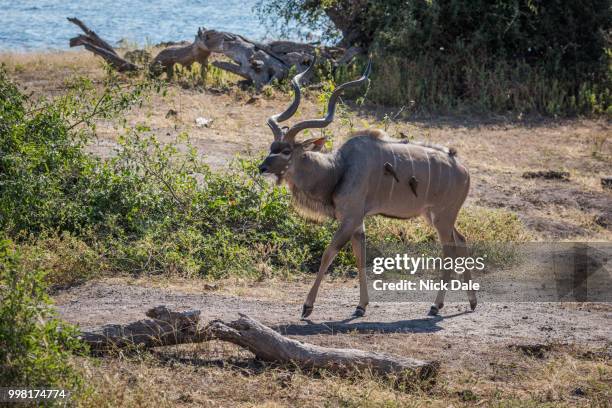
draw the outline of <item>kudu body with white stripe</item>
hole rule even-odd
[[[289,119],[296,111],[300,102],[300,80],[311,68],[293,79],[294,101],[287,110],[268,119],[268,124],[275,135],[269,154],[259,168],[261,172],[275,174],[279,183],[285,181],[291,191],[294,205],[302,214],[319,219],[327,217],[335,218],[340,225],[331,242],[324,252],[315,281],[305,300],[302,313],[303,319],[310,315],[323,277],[340,249],[350,240],[357,263],[360,289],[360,298],[354,316],[363,316],[368,303],[368,294],[365,265],[365,240],[364,217],[377,214],[394,218],[406,219],[421,216],[436,229],[446,257],[467,256],[465,237],[455,229],[456,219],[469,191],[470,179],[468,171],[458,160],[454,149],[389,139],[381,130],[358,131],[338,149],[330,153],[321,152],[326,138],[316,138],[298,142],[295,137],[299,131],[310,128],[323,128],[332,122],[338,97],[344,89],[365,83],[370,70],[370,64],[360,79],[339,86],[330,97],[327,116],[323,119],[303,121],[289,128],[281,128],[279,122]],[[443,307],[445,291],[440,290],[429,312],[434,315]],[[468,299],[473,311],[477,303],[474,291],[468,291]],[[450,271],[443,270],[442,279],[448,283]],[[466,270],[463,275],[466,282],[471,279],[470,272]]]

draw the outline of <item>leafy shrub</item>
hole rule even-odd
[[[95,132],[95,119],[112,117],[135,103],[141,102],[144,89],[151,84],[134,84],[128,91],[124,91],[117,78],[110,74],[101,93],[97,92],[91,81],[79,78],[69,85],[67,93],[56,100],[31,103],[7,77],[4,69],[0,69],[0,130],[0,226],[12,235],[18,232],[38,233],[47,228],[70,231],[78,231],[87,226],[91,215],[78,199],[86,189],[89,178],[101,164],[99,160],[85,152],[84,148]]]
[[[257,5],[262,20],[287,27],[306,26],[333,38],[334,28],[341,29],[344,42],[368,47],[375,60],[370,97],[377,102],[408,106],[412,100],[419,110],[457,110],[468,109],[486,112],[538,112],[551,115],[585,113],[601,113],[609,110],[611,95],[610,43],[606,36],[612,26],[612,11],[607,0],[563,0],[551,1],[513,0],[478,1],[466,0],[368,0],[299,1],[261,0]]]
[[[46,272],[44,278],[51,291],[69,287],[81,283],[103,271],[108,269],[103,254],[88,245],[83,239],[66,232],[54,232],[46,231],[41,234],[24,242],[19,245],[20,252],[28,255],[22,258],[23,267],[33,269],[40,268]]]
[[[0,228],[8,235],[20,240],[29,240],[38,235],[37,244],[48,255],[46,248],[77,248],[87,254],[85,266],[100,262],[109,271],[161,273],[168,272],[182,275],[219,277],[230,273],[251,274],[255,263],[264,262],[282,272],[314,268],[332,230],[307,223],[291,211],[286,190],[276,187],[270,188],[259,175],[253,161],[236,160],[233,169],[223,173],[212,172],[197,156],[186,135],[179,135],[176,143],[161,145],[144,125],[127,129],[119,139],[119,146],[113,157],[106,159],[95,157],[84,149],[95,131],[94,118],[113,115],[142,100],[144,89],[152,89],[155,84],[142,84],[133,89],[119,86],[116,78],[109,78],[100,92],[85,80],[78,81],[66,96],[50,102],[32,103],[0,72],[0,108],[6,120],[0,132]],[[73,268],[59,268],[54,284],[79,280],[70,272],[83,267],[81,263],[73,262]],[[87,106],[102,106],[97,112]]]
[[[25,267],[21,255],[8,240],[0,240],[0,386],[26,386],[30,387],[55,386],[73,390],[80,385],[80,380],[70,364],[71,354],[82,352],[82,347],[76,339],[76,331],[72,327],[61,322],[57,319],[45,291],[44,271]]]

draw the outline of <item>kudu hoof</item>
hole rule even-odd
[[[429,316],[437,316],[439,313],[439,309],[436,305],[432,305],[428,313]]]
[[[304,319],[311,315],[312,311],[313,313],[314,306],[303,305],[301,319]]]
[[[352,316],[355,317],[363,317],[365,314],[366,310],[365,308],[361,306],[357,306]]]
[[[469,301],[471,309],[473,311],[474,311],[477,305],[477,300],[471,300]]]

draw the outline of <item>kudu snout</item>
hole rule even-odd
[[[266,173],[268,171],[268,167],[265,160],[258,166],[258,167],[260,174]]]

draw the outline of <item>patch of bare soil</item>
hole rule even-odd
[[[222,319],[231,320],[243,313],[259,320],[286,335],[302,337],[353,334],[358,333],[372,335],[364,337],[364,343],[377,343],[381,335],[402,334],[408,340],[413,336],[427,335],[446,340],[476,344],[569,343],[604,345],[612,340],[612,305],[602,303],[592,304],[554,303],[480,303],[475,312],[470,312],[467,302],[446,304],[440,316],[430,317],[426,315],[429,305],[425,303],[403,302],[371,303],[366,317],[355,319],[351,317],[358,294],[353,282],[332,282],[322,287],[311,321],[299,321],[299,315],[303,298],[308,289],[308,283],[268,283],[263,296],[257,296],[258,285],[251,287],[250,294],[240,296],[209,291],[182,290],[178,287],[171,288],[157,287],[144,283],[134,284],[116,281],[93,281],[58,294],[54,300],[63,318],[82,327],[92,327],[113,323],[126,323],[144,318],[146,309],[162,304],[177,310],[197,309],[202,311],[202,320]],[[274,296],[274,292],[283,293],[283,297]]]

